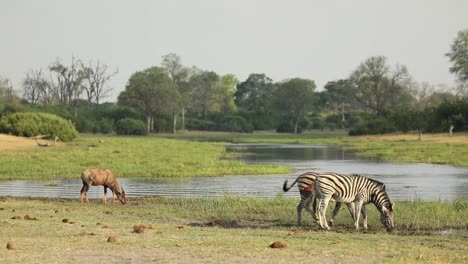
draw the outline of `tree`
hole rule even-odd
[[[353,93],[356,100],[364,107],[374,112],[379,115],[385,114],[390,109],[398,107],[402,107],[411,104],[412,98],[407,83],[409,76],[406,67],[397,65],[394,71],[391,71],[389,66],[387,64],[387,59],[384,57],[371,57],[359,65],[357,69],[353,72],[349,78],[353,86]]]
[[[458,81],[462,84],[466,84],[468,81],[468,29],[464,29],[466,30],[459,31],[457,36],[453,42],[451,46],[451,51],[445,55],[450,58],[450,61],[454,65],[449,68],[450,72],[456,75]]]
[[[174,108],[176,108],[180,102],[180,95],[169,76],[163,68],[157,67],[152,67],[143,71],[137,72],[131,76],[125,89],[118,97],[118,105],[134,107],[143,111],[146,117],[148,133],[152,131],[154,121],[153,117],[155,113],[172,112]]]
[[[216,102],[217,96],[217,87],[219,80],[219,76],[215,72],[209,71],[203,71],[194,75],[190,78],[189,85],[193,90],[192,102],[191,103],[191,108],[195,111],[202,113],[204,118],[206,118],[208,112],[212,110]]]
[[[115,76],[118,72],[117,70],[110,72],[108,66],[104,64],[101,64],[99,60],[94,64],[91,60],[87,65],[81,64],[82,75],[83,81],[83,88],[86,92],[88,104],[90,104],[94,102],[99,105],[101,99],[105,98],[112,90],[112,88],[108,87],[107,84],[113,76]]]
[[[273,93],[275,89],[275,86],[272,80],[264,74],[257,74],[251,73],[246,81],[242,82],[237,85],[237,90],[234,95],[237,106],[241,108],[249,111],[253,111],[258,113],[267,111],[269,102]]]
[[[45,100],[47,97],[50,85],[50,83],[46,79],[41,69],[39,70],[31,70],[27,72],[25,77],[23,81],[23,99],[28,101],[32,104],[35,104],[41,101],[49,102]]]
[[[0,78],[0,103],[4,103],[11,104],[17,103],[19,100],[18,96],[16,94],[15,90],[14,90],[10,80],[5,78],[6,79]]]
[[[185,114],[186,108],[190,103],[192,94],[188,83],[190,76],[191,71],[181,63],[181,57],[174,53],[170,53],[161,57],[163,58],[162,63],[161,63],[163,67],[167,72],[171,78],[181,97],[181,102],[178,108],[174,108],[173,114],[173,133],[176,134],[177,116],[182,112],[182,130],[186,129],[185,128]]]
[[[325,107],[333,111],[337,111],[340,112],[342,127],[346,121],[346,113],[351,106],[355,104],[355,101],[353,95],[352,83],[348,80],[339,80],[335,81],[328,82],[325,86],[325,91],[321,93],[322,99],[324,101]]]
[[[216,92],[217,96],[216,101],[217,101],[216,106],[217,110],[224,113],[237,111],[237,107],[234,101],[234,94],[236,90],[236,86],[239,82],[235,75],[231,74],[226,75],[222,76],[216,88]]]
[[[294,78],[280,84],[278,88],[275,93],[275,96],[273,102],[276,111],[284,114],[288,119],[290,123],[292,128],[293,126],[294,134],[297,134],[299,122],[300,122],[307,110],[311,108],[313,104],[314,91],[316,87],[315,82],[311,80],[296,78]]]
[[[52,79],[50,84],[56,87],[55,89],[58,93],[59,104],[60,103],[67,105],[72,105],[74,101],[80,97],[83,88],[82,83],[84,75],[82,70],[80,67],[81,62],[72,57],[71,65],[67,66],[63,64],[58,60],[52,64],[49,68],[51,73],[55,73],[55,82]]]

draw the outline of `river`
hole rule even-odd
[[[291,197],[298,197],[298,191],[295,187],[285,194],[282,190],[283,181],[288,180],[290,184],[298,175],[306,171],[335,172],[350,174],[355,173],[370,177],[385,183],[388,194],[392,200],[411,200],[418,199],[434,201],[451,201],[457,199],[468,199],[468,168],[463,168],[445,165],[393,163],[375,159],[364,158],[357,156],[355,152],[341,147],[325,145],[274,144],[233,144],[225,150],[246,153],[239,158],[248,163],[264,163],[285,165],[295,168],[295,173],[279,175],[234,175],[214,177],[194,177],[187,179],[172,180],[164,179],[144,180],[125,178],[118,179],[129,197],[140,197],[150,195],[158,195],[166,197],[181,197],[188,198],[211,197],[219,197],[230,195],[271,198],[280,195]],[[0,182],[0,196],[62,197],[67,198],[79,198],[82,183],[80,179],[41,181],[12,181]],[[89,194],[91,198],[103,197],[103,187],[91,187]]]

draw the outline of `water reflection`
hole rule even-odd
[[[394,200],[409,200],[416,199],[450,201],[456,199],[468,199],[468,169],[442,165],[392,163],[374,159],[368,159],[357,157],[354,152],[338,147],[323,145],[267,144],[233,144],[226,151],[238,151],[246,154],[239,158],[249,163],[264,163],[288,165],[296,169],[294,173],[283,175],[232,176],[210,177],[194,177],[190,179],[170,181],[166,179],[142,180],[121,178],[120,182],[125,189],[128,197],[139,197],[149,195],[159,195],[167,197],[184,197],[188,198],[205,197],[220,197],[231,194],[243,196],[264,197],[274,197],[278,195],[298,197],[297,187],[286,193],[282,192],[282,185],[285,180],[293,181],[299,174],[308,171],[351,173],[357,173],[371,177],[385,183],[390,196]],[[50,182],[32,181],[20,181],[0,182],[0,196],[19,196],[54,197],[79,198],[82,183],[80,179],[60,180]],[[103,197],[103,186],[90,187],[89,194],[91,198]]]

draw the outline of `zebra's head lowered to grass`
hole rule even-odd
[[[379,211],[381,215],[381,221],[382,223],[385,227],[388,232],[392,232],[394,228],[394,215],[393,211],[394,205],[390,200],[385,190],[385,185],[381,184],[380,188],[377,188],[371,198],[372,202],[375,204]]]

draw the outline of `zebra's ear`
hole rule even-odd
[[[392,211],[395,207],[395,203],[391,203],[391,205]]]

